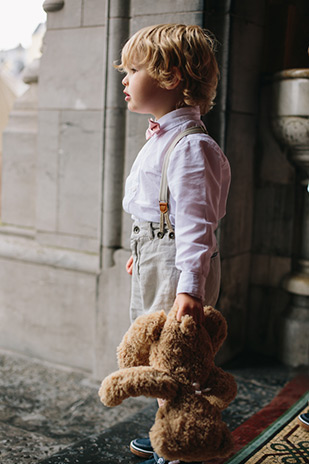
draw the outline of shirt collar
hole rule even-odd
[[[183,107],[170,112],[166,114],[156,121],[160,124],[160,129],[166,131],[177,126],[182,124],[188,120],[195,121],[199,124],[201,123],[201,117],[199,105],[194,107]]]

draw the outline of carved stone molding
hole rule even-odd
[[[274,76],[273,87],[272,126],[274,134],[280,143],[287,148],[290,161],[297,167],[296,174],[295,197],[296,195],[294,225],[295,234],[292,267],[291,272],[283,278],[282,287],[291,294],[290,303],[281,319],[280,330],[280,356],[283,362],[292,366],[309,365],[309,247],[308,243],[309,229],[309,196],[308,192],[309,186],[309,69],[294,69],[280,72]]]
[[[43,8],[45,12],[49,13],[50,12],[54,12],[58,11],[62,9],[64,5],[64,0],[45,0],[43,4]]]

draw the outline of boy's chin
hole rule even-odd
[[[155,117],[153,113],[150,113],[152,112],[145,109],[142,109],[135,106],[129,102],[128,101],[127,109],[131,112],[133,113],[146,115]]]

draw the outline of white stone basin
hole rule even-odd
[[[287,145],[291,150],[301,150],[309,145],[309,69],[292,69],[279,72],[274,75],[273,82],[273,96],[271,112],[272,127],[275,135],[281,144]]]

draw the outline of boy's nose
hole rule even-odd
[[[125,86],[128,85],[127,76],[127,74],[122,80],[122,84]]]

